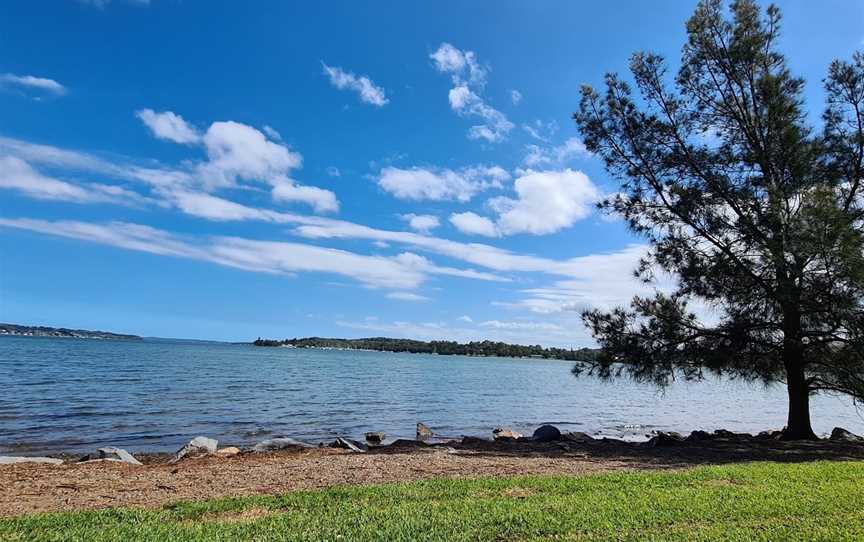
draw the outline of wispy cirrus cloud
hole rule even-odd
[[[391,257],[360,254],[348,251],[306,244],[280,241],[266,241],[224,236],[197,237],[181,236],[145,225],[123,222],[95,223],[65,220],[53,221],[25,218],[0,218],[0,227],[13,228],[155,254],[199,260],[250,271],[288,275],[301,272],[316,272],[336,274],[351,278],[368,287],[395,290],[403,294],[417,288],[433,275],[442,275],[477,280],[500,281],[504,279],[493,274],[436,265],[421,256],[407,252]]]
[[[351,72],[344,70],[340,67],[329,66],[322,61],[323,72],[328,78],[331,84],[336,88],[342,90],[347,89],[355,92],[362,102],[378,107],[382,107],[390,102],[386,95],[384,89],[378,86],[367,76],[358,76]]]
[[[16,88],[24,90],[35,91],[51,94],[57,96],[61,96],[67,93],[66,87],[57,81],[53,79],[42,77],[38,77],[31,75],[18,75],[10,73],[0,74],[0,87]]]
[[[468,132],[468,139],[481,139],[491,143],[503,141],[515,125],[500,111],[489,105],[481,95],[487,80],[488,70],[480,64],[475,52],[461,50],[446,42],[441,44],[437,50],[429,55],[437,72],[450,75],[453,86],[448,93],[448,99],[451,109],[461,116],[479,118],[482,122],[471,127]]]

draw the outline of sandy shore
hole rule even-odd
[[[389,483],[443,477],[453,478],[541,474],[580,474],[629,469],[679,468],[693,465],[761,460],[787,461],[832,460],[864,460],[864,445],[822,441],[815,443],[789,443],[724,437],[710,442],[684,443],[669,447],[650,447],[611,441],[595,441],[587,443],[498,443],[475,441],[449,446],[416,446],[381,448],[364,454],[329,448],[322,448],[272,453],[245,453],[230,457],[208,456],[167,464],[165,456],[145,458],[144,466],[107,462],[82,464],[72,462],[61,465],[23,464],[0,466],[0,517],[31,513],[128,506],[158,506],[177,501],[260,494],[268,495],[337,485]]]

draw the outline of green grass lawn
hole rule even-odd
[[[668,472],[617,473],[576,477],[523,477],[458,481],[439,480],[392,485],[336,488],[327,490],[291,493],[283,496],[236,498],[202,502],[186,502],[155,510],[125,509],[36,515],[0,520],[0,540],[162,541],[183,540],[251,540],[438,541],[595,540],[816,541],[864,540],[864,462],[819,462],[804,464],[759,463]]]

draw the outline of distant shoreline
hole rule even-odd
[[[78,338],[112,340],[142,340],[143,338],[137,335],[125,334],[95,330],[89,330],[51,327],[47,326],[27,326],[14,324],[0,323],[0,336],[65,338]]]
[[[259,338],[251,343],[259,347],[314,348],[321,349],[408,353],[443,355],[460,355],[476,357],[504,357],[522,359],[556,359],[570,361],[594,361],[600,353],[599,349],[582,348],[576,349],[549,348],[538,345],[521,345],[490,341],[475,341],[467,343],[460,343],[453,341],[424,341],[378,337],[354,339],[325,338],[319,337],[298,338],[281,340]]]

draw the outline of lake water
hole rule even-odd
[[[413,437],[416,421],[422,421],[441,434],[489,436],[495,426],[509,426],[529,434],[538,424],[551,423],[563,429],[639,440],[652,430],[725,429],[750,432],[780,428],[785,422],[785,390],[725,381],[675,384],[659,394],[654,388],[621,380],[610,384],[571,376],[569,362],[550,360],[461,357],[330,350],[310,350],[156,340],[133,341],[0,337],[0,453],[26,454],[91,451],[102,445],[116,445],[130,450],[172,451],[196,435],[207,435],[225,444],[250,444],[276,435],[319,441],[343,435],[360,439],[365,431],[385,431],[389,437]],[[837,425],[864,434],[864,421],[848,398],[816,397],[812,409],[814,429],[822,435]]]

